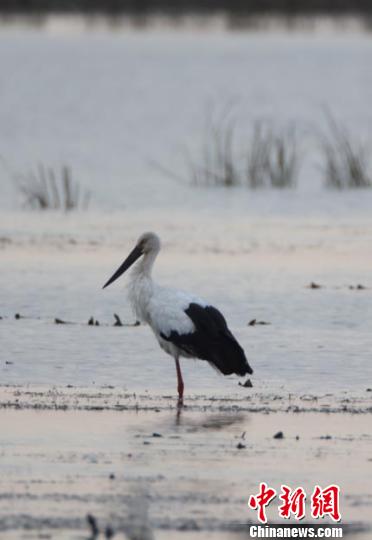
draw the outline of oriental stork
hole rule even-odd
[[[217,309],[198,297],[182,291],[160,286],[153,282],[151,273],[154,262],[161,248],[160,238],[154,233],[148,232],[141,235],[133,249],[122,264],[105,284],[103,288],[111,284],[139,259],[132,271],[129,283],[129,299],[137,319],[150,326],[162,349],[174,358],[176,367],[178,387],[178,403],[182,406],[183,400],[184,385],[179,361],[180,357],[195,358],[207,361],[224,375],[236,374],[240,376],[253,373],[243,350],[229,329],[224,317]]]

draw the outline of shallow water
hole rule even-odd
[[[372,367],[369,354],[372,344],[370,324],[372,285],[370,278],[372,224],[366,220],[361,223],[356,219],[343,224],[337,220],[322,226],[314,219],[270,222],[246,217],[240,233],[243,242],[252,247],[240,254],[234,226],[229,230],[216,218],[208,220],[202,238],[196,230],[169,230],[163,219],[154,213],[154,221],[165,242],[155,270],[155,278],[166,284],[192,291],[219,307],[226,317],[231,328],[241,342],[255,371],[252,379],[255,389],[265,391],[309,392],[366,391],[372,380]],[[102,285],[124,258],[136,236],[137,223],[129,227],[120,246],[120,229],[114,235],[104,229],[109,217],[97,214],[94,223],[97,228],[101,219],[103,233],[92,245],[85,239],[91,228],[85,219],[71,232],[74,243],[61,232],[63,222],[43,240],[45,221],[29,214],[33,227],[28,240],[7,244],[3,250],[2,277],[7,286],[2,292],[0,331],[3,346],[0,352],[0,359],[3,383],[20,384],[41,384],[113,385],[132,391],[175,391],[175,371],[172,360],[162,352],[148,327],[113,328],[113,313],[118,313],[125,324],[134,322],[124,291],[125,278],[106,290],[101,290]],[[244,392],[234,379],[221,377],[203,362],[182,360],[187,392]],[[271,323],[264,326],[247,326],[252,319]],[[54,325],[54,317],[79,324]],[[92,315],[102,326],[92,327],[86,324]],[[320,290],[306,288],[311,281],[321,284]],[[365,290],[349,289],[359,284],[366,286]],[[19,313],[27,318],[14,320],[14,313]]]
[[[158,398],[155,403],[159,411],[66,411],[21,409],[0,411],[3,431],[2,459],[0,528],[4,531],[12,530],[18,518],[31,531],[23,537],[33,539],[34,529],[70,531],[71,538],[79,538],[82,531],[87,530],[84,517],[88,513],[94,514],[101,526],[109,524],[117,531],[131,531],[139,523],[158,538],[212,538],[248,538],[248,523],[255,522],[255,515],[247,507],[247,497],[256,490],[264,471],[265,481],[277,489],[284,482],[289,486],[302,485],[308,492],[313,489],[315,476],[324,484],[334,483],[335,477],[342,488],[343,525],[353,539],[362,522],[370,522],[370,497],[365,480],[366,468],[370,469],[371,434],[365,434],[368,421],[365,415],[306,413],[253,414],[242,411],[218,412],[218,402],[204,409],[185,409],[179,414],[174,410],[163,410],[164,399]],[[278,522],[276,505],[269,508],[270,523]],[[276,440],[272,437],[279,429],[284,431],[284,439]],[[21,401],[28,393],[21,391],[17,394]],[[105,407],[105,398],[99,398],[100,403]],[[143,533],[140,539],[151,538]],[[354,458],[350,464],[350,451]]]
[[[327,128],[323,108],[327,108],[359,139],[372,138],[370,113],[372,41],[368,34],[311,35],[307,34],[184,32],[98,32],[82,33],[29,31],[19,28],[0,32],[0,79],[2,94],[0,105],[1,130],[0,141],[2,195],[1,206],[13,207],[15,196],[12,186],[13,176],[36,168],[38,162],[57,167],[61,164],[70,164],[76,179],[92,191],[94,204],[100,208],[138,209],[171,206],[195,208],[195,198],[189,191],[185,152],[186,147],[196,159],[200,155],[206,112],[212,103],[220,113],[232,104],[233,117],[237,117],[243,146],[253,119],[269,119],[279,126],[295,123],[300,132],[305,160],[302,173],[301,188],[310,193],[319,186],[321,170],[316,160],[318,131]],[[154,162],[175,172],[184,182],[164,177]],[[304,201],[315,209],[322,202]],[[216,210],[212,203],[209,212]]]

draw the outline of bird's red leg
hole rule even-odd
[[[175,358],[176,367],[177,375],[177,379],[178,387],[177,385],[178,393],[178,402],[179,404],[183,404],[183,400],[184,384],[181,371],[180,364],[178,358]]]

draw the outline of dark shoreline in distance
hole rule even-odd
[[[197,11],[178,12],[161,10],[149,10],[143,12],[98,10],[69,9],[17,10],[5,10],[1,8],[0,13],[0,27],[21,26],[40,29],[47,28],[59,20],[67,24],[74,20],[81,32],[99,28],[110,30],[132,29],[145,30],[154,28],[172,30],[198,30],[203,31],[217,29],[229,32],[240,31],[246,32],[253,31],[277,31],[294,32],[301,31],[315,33],[330,30],[334,32],[360,32],[370,34],[372,30],[372,12],[353,11],[332,13],[325,10],[313,12],[297,12],[289,13],[282,11],[269,11],[235,12],[225,10]]]
[[[204,0],[202,3],[196,0],[1,0],[0,16],[10,15],[31,14],[35,15],[64,13],[71,14],[84,14],[119,15],[132,17],[141,16],[162,15],[167,17],[202,16],[223,14],[227,16],[242,17],[269,15],[298,16],[316,15],[323,16],[372,15],[372,2],[368,0],[231,0]]]

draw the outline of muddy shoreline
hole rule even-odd
[[[255,522],[254,513],[247,508],[247,498],[263,480],[278,488],[282,482],[293,486],[302,485],[310,492],[315,478],[322,484],[337,482],[341,486],[344,536],[357,540],[370,538],[372,499],[365,481],[368,471],[372,471],[371,395],[351,396],[290,396],[253,393],[246,396],[188,396],[183,411],[177,410],[175,397],[166,395],[134,394],[115,388],[56,388],[4,386],[0,388],[0,417],[2,428],[0,494],[0,531],[9,539],[59,538],[89,539],[86,515],[93,515],[102,530],[108,527],[115,533],[114,538],[212,540],[249,538],[249,525]],[[274,507],[269,509],[271,523],[281,523]],[[280,429],[284,437],[274,437]]]
[[[112,386],[105,386],[93,389],[68,385],[64,388],[58,387],[5,385],[0,387],[0,409],[20,409],[76,411],[148,411],[157,412],[177,409],[176,395],[171,395],[128,392]],[[217,395],[205,394],[194,394],[188,395],[185,401],[185,411],[192,412],[244,412],[268,414],[277,412],[294,413],[318,413],[329,414],[334,413],[357,414],[372,414],[372,393],[368,387],[364,392],[340,392],[336,394],[309,394],[297,395],[286,392],[257,392],[252,389],[247,389],[246,394]]]

